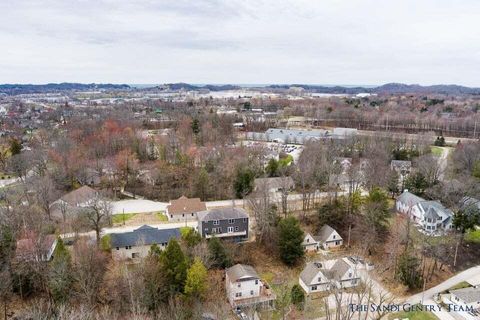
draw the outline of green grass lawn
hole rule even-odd
[[[389,315],[389,319],[391,320],[399,318],[400,319],[408,318],[410,320],[439,320],[433,313],[424,311],[411,311],[409,312],[402,312],[396,313]]]
[[[136,213],[123,213],[121,214],[113,215],[112,218],[112,223],[116,224],[121,223],[130,219],[136,215]]]
[[[431,151],[433,155],[438,156],[438,157],[442,155],[443,151],[444,150],[440,147],[436,146],[431,146]]]
[[[168,221],[168,217],[162,212],[159,212],[155,214],[156,218],[163,222],[167,222]]]
[[[470,231],[465,234],[465,241],[469,242],[480,243],[480,230],[473,230],[475,231]]]
[[[449,290],[454,290],[459,289],[466,288],[471,286],[468,282],[464,281],[461,282],[448,289]]]

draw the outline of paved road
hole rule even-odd
[[[452,287],[453,286],[463,281],[466,281],[476,276],[480,275],[480,266],[476,266],[461,272],[438,285],[421,293],[412,296],[406,299],[406,302],[413,304],[421,303],[423,299],[423,301],[429,300],[433,298],[433,296]]]
[[[142,199],[134,199],[130,200],[111,201],[113,215],[124,213],[144,213],[165,211],[169,203]],[[232,200],[207,201],[206,205],[208,209],[223,207],[228,207],[233,205],[237,207],[243,207],[245,203],[243,199],[235,199]],[[302,194],[288,194],[288,201],[297,201],[302,200]],[[318,198],[323,198],[329,196],[333,196],[334,192],[318,192],[316,196]],[[281,196],[278,194],[272,195],[271,199],[273,202],[281,200]],[[337,195],[341,195],[345,192],[337,192]]]

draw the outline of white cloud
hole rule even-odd
[[[480,86],[477,70],[480,66],[480,23],[478,19],[480,2],[472,0],[451,1],[447,0],[242,0],[159,0],[91,0],[37,1],[17,0],[0,2],[0,82],[38,83],[67,81],[131,83],[159,83],[183,81],[193,83],[303,83],[326,84],[379,84],[392,81],[423,84],[452,83]]]

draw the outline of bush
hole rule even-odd
[[[291,292],[291,300],[294,305],[300,310],[303,310],[305,299],[305,294],[302,288],[297,284],[296,284],[292,287]]]

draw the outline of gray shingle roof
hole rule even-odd
[[[461,199],[460,204],[461,209],[465,210],[467,208],[471,206],[480,209],[480,200],[479,200],[475,198],[466,196]]]
[[[300,275],[301,280],[307,285],[311,285],[313,283],[318,283],[317,281],[313,281],[316,277],[319,272],[320,272],[324,275],[323,279],[329,276],[325,273],[328,273],[324,266],[321,262],[308,262],[306,266],[302,271]],[[326,281],[324,282],[327,282],[327,278]]]
[[[200,212],[198,213],[198,217],[199,221],[224,220],[229,219],[248,218],[249,217],[245,210],[240,208],[218,208]]]
[[[148,245],[166,243],[173,238],[180,239],[180,231],[178,228],[172,229],[159,229],[146,225],[145,225],[131,232],[121,233],[111,233],[111,246],[116,247],[135,246],[139,244]]]
[[[337,231],[328,225],[323,225],[319,232],[318,236],[314,236],[314,238],[316,241],[325,242],[329,238],[331,234],[336,232]],[[338,239],[339,240],[342,238]]]
[[[419,203],[424,201],[426,200],[413,194],[407,191],[404,191],[397,199],[397,201],[399,201],[409,206],[414,206]]]
[[[455,290],[451,290],[450,293],[453,294],[464,301],[466,303],[470,303],[480,301],[480,288],[470,287],[466,288],[464,288]]]
[[[337,280],[341,280],[341,279],[350,268],[350,265],[346,263],[343,259],[338,259],[331,269],[333,276],[333,278]]]
[[[257,273],[253,267],[248,265],[238,264],[237,264],[225,270],[228,276],[228,277],[231,282],[235,282],[238,280],[255,279],[259,279],[259,277]]]

